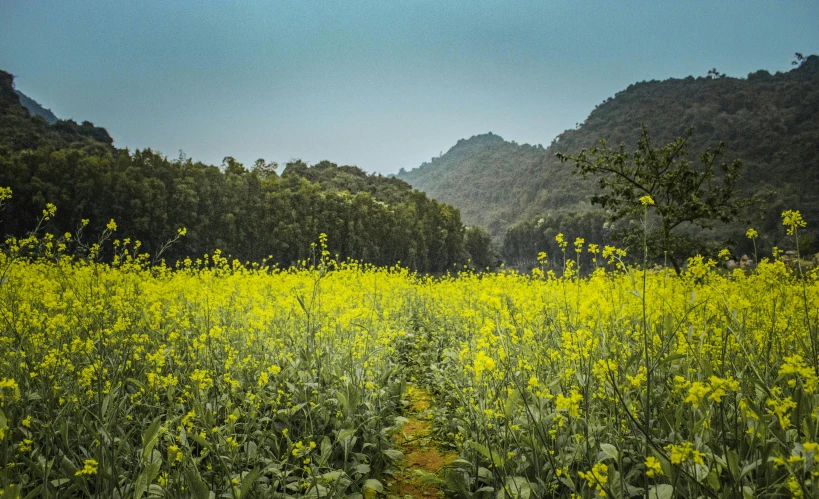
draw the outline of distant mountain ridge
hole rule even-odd
[[[724,160],[741,159],[744,165],[741,188],[747,192],[771,191],[775,194],[753,222],[760,228],[779,229],[778,210],[784,207],[802,210],[807,219],[819,226],[819,57],[812,55],[790,72],[771,74],[764,70],[751,73],[747,78],[717,77],[693,77],[636,83],[596,107],[585,121],[575,129],[563,132],[546,148],[509,142],[494,134],[479,135],[460,141],[443,155],[410,171],[401,171],[397,176],[436,199],[459,208],[465,224],[485,226],[498,241],[514,225],[550,214],[591,210],[588,200],[596,188],[594,183],[572,174],[572,167],[559,162],[555,156],[557,152],[574,153],[598,144],[600,139],[606,139],[611,146],[623,142],[632,151],[639,137],[641,122],[646,124],[656,145],[667,143],[693,127],[695,131],[689,152],[693,161],[702,150],[726,142]]]
[[[104,128],[97,127],[86,120],[79,124],[72,120],[58,120],[51,125],[43,116],[33,114],[23,105],[20,93],[15,90],[12,75],[0,69],[0,154],[3,147],[13,150],[29,149],[33,150],[45,145],[52,147],[64,148],[74,144],[82,144],[93,147],[102,147],[106,149],[113,149],[113,140]]]
[[[19,96],[21,104],[33,115],[41,116],[51,125],[55,124],[58,120],[55,114],[49,109],[45,108],[35,100],[27,96],[18,90],[14,92]]]

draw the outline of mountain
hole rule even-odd
[[[27,96],[18,90],[15,90],[20,99],[20,103],[33,115],[41,116],[51,125],[55,124],[58,120],[58,119],[50,109],[47,109],[31,98]]]
[[[639,138],[641,123],[645,123],[656,146],[684,135],[689,126],[695,130],[688,152],[693,160],[704,150],[725,141],[724,160],[739,158],[744,164],[740,188],[746,193],[767,193],[765,207],[747,214],[749,223],[772,234],[781,230],[778,214],[784,209],[800,209],[807,220],[819,226],[819,57],[812,55],[791,71],[773,74],[763,70],[738,79],[724,76],[674,79],[636,83],[597,106],[581,125],[560,135],[547,147],[515,144],[491,133],[460,141],[443,155],[410,171],[401,171],[397,176],[436,199],[460,208],[464,224],[486,226],[496,241],[502,239],[511,227],[549,216],[580,213],[592,209],[587,200],[595,189],[595,183],[572,174],[572,166],[557,161],[556,152],[575,153],[598,144],[601,138],[611,144],[623,143],[633,151]]]
[[[434,198],[451,204],[459,208],[466,224],[487,227],[494,236],[502,235],[509,226],[528,215],[554,210],[564,210],[580,208],[588,209],[587,196],[588,186],[577,178],[567,174],[567,169],[556,161],[550,148],[507,141],[492,132],[461,140],[445,154],[408,172],[399,172],[397,178],[405,181]],[[546,189],[532,189],[531,181],[541,178],[548,179],[550,183]]]
[[[0,69],[0,153],[4,147],[13,150],[36,149],[43,146],[62,148],[79,145],[112,149],[113,145],[113,140],[104,128],[96,127],[88,121],[78,124],[72,120],[58,120],[52,124],[39,115],[33,115],[22,104],[20,95],[14,88],[12,75]]]

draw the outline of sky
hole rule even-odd
[[[64,119],[88,120],[107,129],[118,147],[149,148],[175,159],[181,150],[194,159],[218,165],[229,155],[250,166],[257,157],[283,164],[295,158],[314,163],[325,159],[385,174],[416,167],[450,148],[460,139],[491,131],[515,142],[548,145],[560,132],[584,120],[595,106],[633,82],[705,75],[713,66],[726,75],[742,77],[759,69],[789,71],[794,52],[819,53],[819,2],[811,0],[683,1],[496,1],[300,0],[292,1],[166,0],[112,1],[56,0],[0,0],[0,68],[15,75],[16,87]]]

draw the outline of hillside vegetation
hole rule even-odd
[[[20,103],[33,115],[37,115],[43,117],[48,123],[53,125],[59,120],[53,112],[49,109],[45,108],[36,101],[18,90],[15,90],[20,99]]]
[[[327,161],[311,166],[295,160],[278,173],[275,165],[259,160],[251,169],[227,156],[221,168],[195,161],[183,155],[173,161],[150,149],[132,151],[116,148],[107,131],[88,122],[58,121],[51,126],[42,116],[33,116],[21,104],[10,74],[0,71],[0,186],[11,188],[13,193],[0,222],[0,234],[24,235],[35,228],[46,204],[57,205],[58,215],[49,219],[47,229],[59,234],[74,232],[84,219],[91,221],[83,232],[92,239],[98,237],[112,218],[119,227],[118,236],[134,244],[138,239],[151,255],[173,261],[221,250],[223,254],[244,261],[263,261],[287,266],[314,255],[311,246],[322,232],[328,235],[330,253],[380,265],[402,264],[422,272],[441,272],[468,261],[459,210],[433,200],[398,179],[369,175],[354,166],[338,166]],[[72,241],[72,247],[82,252],[88,241]],[[186,236],[166,247],[183,227]]]
[[[559,163],[555,155],[560,152],[572,154],[595,145],[603,138],[610,144],[624,143],[632,151],[639,138],[642,122],[648,127],[655,144],[663,144],[685,135],[687,128],[695,129],[690,148],[692,160],[704,150],[725,141],[724,160],[739,158],[744,164],[739,188],[746,194],[763,193],[766,202],[745,214],[745,221],[758,229],[762,235],[760,243],[768,247],[782,242],[782,232],[778,224],[778,214],[785,208],[800,209],[808,220],[819,220],[819,110],[819,56],[810,56],[791,72],[772,74],[761,70],[742,78],[715,76],[643,82],[632,85],[596,107],[582,125],[561,134],[547,147],[515,144],[491,133],[460,141],[445,154],[408,172],[402,171],[397,176],[436,199],[459,207],[465,224],[485,226],[497,241],[503,240],[510,228],[521,229],[523,224],[535,226],[554,233],[572,228],[566,217],[599,223],[595,232],[605,232],[602,226],[605,217],[587,203],[595,188],[593,180],[584,180],[572,174],[572,166]],[[740,241],[747,224],[739,223],[709,235],[712,239]],[[510,233],[510,240],[530,240],[533,234]],[[518,251],[520,247],[506,247],[505,256]],[[577,235],[588,235],[590,231],[577,229]]]

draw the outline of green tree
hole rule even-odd
[[[572,162],[576,172],[585,177],[595,177],[601,191],[591,198],[592,204],[598,204],[608,211],[611,222],[639,220],[647,208],[660,221],[657,227],[644,227],[640,224],[627,224],[614,233],[630,247],[641,247],[644,240],[652,257],[666,256],[679,275],[679,259],[688,256],[695,241],[679,232],[680,228],[690,225],[705,229],[710,228],[718,221],[726,223],[737,217],[741,208],[749,204],[754,200],[738,198],[735,190],[742,164],[738,159],[728,163],[719,161],[724,146],[721,142],[716,148],[703,152],[700,156],[700,165],[693,164],[688,158],[687,146],[694,129],[689,129],[686,135],[660,147],[652,147],[647,128],[643,126],[635,153],[627,153],[623,144],[615,149],[607,146],[605,140],[600,140],[600,146],[572,155],[558,153],[557,157],[563,162]]]
[[[254,163],[253,171],[263,177],[271,176],[276,174],[276,169],[278,168],[278,164],[274,162],[267,163],[264,158],[258,158]]]
[[[493,245],[491,236],[487,230],[481,227],[476,226],[466,227],[464,234],[464,249],[468,254],[474,269],[479,270],[493,269],[500,264],[500,257]]]

